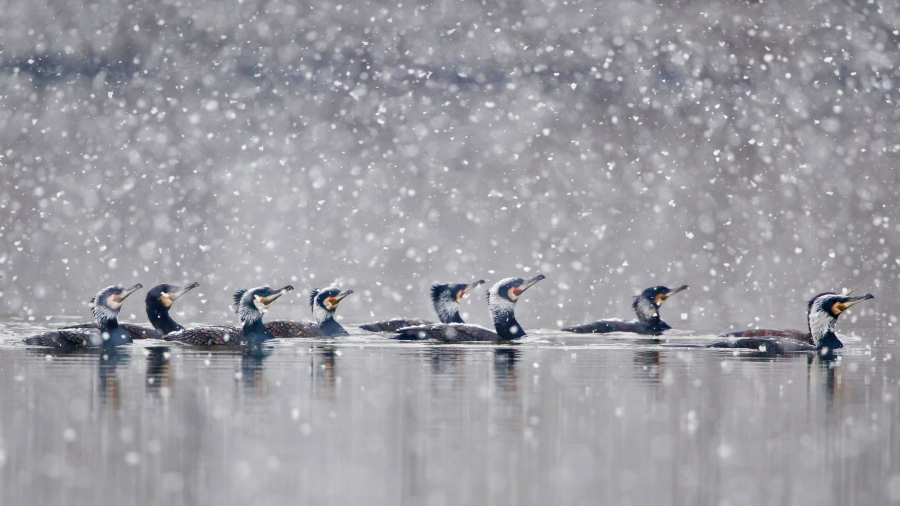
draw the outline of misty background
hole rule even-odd
[[[350,2],[212,1],[80,2],[0,0],[0,313],[36,317],[55,313],[88,317],[87,300],[109,283],[202,283],[201,289],[178,302],[181,321],[234,322],[226,307],[234,290],[264,284],[297,286],[297,295],[273,305],[270,317],[308,317],[307,290],[336,282],[357,292],[338,311],[351,324],[394,316],[434,317],[426,293],[432,283],[546,274],[517,309],[524,326],[549,328],[607,316],[630,317],[630,297],[651,284],[692,286],[666,305],[661,315],[676,328],[722,330],[722,323],[805,326],[805,301],[814,293],[854,286],[876,295],[876,303],[854,314],[896,313],[898,238],[897,192],[900,6],[893,2],[739,2],[502,1]],[[471,322],[489,323],[482,289],[463,306]],[[145,320],[141,292],[123,308],[123,319]],[[860,326],[888,324],[887,317],[863,316]]]

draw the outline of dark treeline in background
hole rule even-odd
[[[715,329],[715,322],[804,325],[803,304],[813,293],[857,285],[879,297],[867,312],[894,312],[900,244],[897,192],[900,8],[895,2],[841,1],[811,2],[432,1],[418,2],[145,1],[70,2],[7,0],[0,4],[0,218],[0,311],[20,315],[87,314],[86,300],[108,283],[202,282],[204,294],[179,301],[187,321],[231,321],[226,305],[234,288],[291,282],[302,291],[272,311],[298,317],[306,313],[304,290],[336,281],[358,293],[341,306],[345,321],[360,322],[375,316],[428,316],[427,287],[436,281],[466,281],[542,272],[549,277],[520,304],[521,321],[547,328],[601,316],[629,316],[629,297],[650,284],[691,285],[663,314],[677,327]],[[464,306],[472,321],[488,323],[482,294]],[[873,315],[859,322],[867,327],[889,321]],[[140,301],[125,310],[144,319]]]

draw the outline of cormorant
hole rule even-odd
[[[833,331],[839,315],[848,308],[860,302],[875,298],[872,294],[851,297],[851,296],[827,292],[815,296],[808,303],[807,308],[808,334],[798,330],[754,330],[742,331],[725,334],[721,337],[736,337],[737,339],[711,344],[712,348],[746,348],[774,353],[802,351],[818,351],[824,355],[844,346]]]
[[[119,285],[110,286],[100,291],[96,296],[91,299],[91,309],[95,317],[97,325],[97,329],[61,329],[25,338],[24,343],[31,345],[38,345],[64,349],[105,346],[115,346],[131,343],[132,339],[127,331],[120,326],[117,320],[118,313],[126,298],[143,286],[139,283],[127,289]]]
[[[165,340],[176,341],[199,346],[213,346],[244,347],[248,345],[258,344],[274,337],[266,328],[262,321],[263,315],[267,310],[270,304],[289,291],[295,289],[290,284],[277,290],[267,286],[259,287],[249,290],[240,290],[234,293],[233,297],[234,303],[230,308],[239,315],[242,327],[213,326],[199,327],[170,333],[164,336]]]
[[[276,337],[285,338],[312,337],[326,337],[342,335],[348,335],[347,331],[333,318],[339,302],[354,292],[352,290],[342,291],[335,286],[322,289],[313,289],[310,294],[309,302],[315,321],[290,321],[278,320],[266,323],[266,329]]]
[[[435,310],[439,317],[441,323],[464,323],[459,314],[459,305],[461,300],[466,294],[485,282],[483,279],[467,285],[462,283],[448,284],[434,284],[431,289],[431,299]],[[360,325],[361,329],[373,332],[395,332],[401,328],[422,325],[429,325],[434,322],[420,319],[404,319],[399,318],[383,321]]]
[[[183,326],[174,321],[169,314],[169,309],[176,300],[191,290],[199,286],[199,283],[195,282],[185,287],[179,287],[167,284],[160,284],[148,291],[145,301],[147,316],[153,327],[149,328],[143,325],[127,323],[120,323],[119,326],[129,334],[132,339],[144,339],[153,338],[158,339],[171,332],[184,330]],[[59,327],[63,329],[99,329],[97,322],[92,322]]]
[[[638,318],[636,321],[602,320],[590,323],[561,329],[565,331],[579,333],[596,333],[627,332],[648,335],[659,335],[672,328],[660,319],[659,308],[667,299],[675,294],[688,288],[687,284],[674,289],[670,289],[664,286],[659,286],[647,288],[639,295],[635,297],[632,306]]]
[[[527,281],[521,278],[508,278],[498,282],[490,288],[487,294],[488,306],[496,329],[496,333],[478,325],[459,323],[446,323],[416,326],[402,328],[397,331],[400,339],[434,339],[446,342],[481,341],[501,342],[515,340],[527,335],[516,319],[514,313],[517,300],[528,288],[545,278],[541,273]]]

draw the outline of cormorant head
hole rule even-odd
[[[340,302],[346,297],[353,293],[353,290],[342,291],[336,287],[329,287],[321,289],[312,289],[309,300],[312,312],[318,324],[320,324],[327,319],[332,318]]]
[[[127,297],[143,286],[139,283],[127,289],[120,285],[115,285],[102,289],[96,296],[91,299],[91,309],[96,319],[104,321],[115,320],[123,303]]]
[[[147,307],[152,306],[160,305],[164,308],[168,309],[179,298],[191,290],[199,286],[199,283],[195,282],[183,287],[166,284],[161,284],[154,287],[148,291],[146,298]]]
[[[509,278],[499,281],[491,287],[488,293],[489,299],[500,299],[515,303],[526,290],[541,280],[545,279],[545,275],[540,274],[528,280],[521,278]]]
[[[462,298],[468,293],[486,281],[479,280],[470,284],[454,283],[456,284],[436,284],[432,286],[431,293],[431,297],[435,310],[443,323],[449,323],[458,317],[459,305]]]
[[[834,333],[834,327],[840,314],[850,307],[860,302],[875,298],[871,293],[860,296],[852,296],[827,292],[815,296],[808,303],[808,323],[812,339],[818,349],[824,344],[820,341],[829,333]],[[830,345],[831,348],[841,347],[838,340],[836,345]]]
[[[248,290],[240,290],[234,293],[233,298],[234,303],[231,307],[239,316],[242,323],[250,322],[261,319],[263,314],[267,311],[270,304],[289,291],[295,289],[291,284],[277,290],[267,286],[259,287]]]
[[[640,321],[647,321],[658,316],[659,307],[671,296],[688,288],[687,284],[680,287],[673,289],[663,286],[656,286],[645,289],[640,295],[636,296],[633,305],[634,310]]]
[[[539,281],[545,278],[543,274],[539,274],[528,280],[520,278],[509,278],[499,281],[489,289],[487,296],[489,309],[497,331],[504,339],[524,336],[525,332],[519,327],[514,314],[516,302],[525,291]]]

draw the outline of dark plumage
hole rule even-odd
[[[495,283],[488,292],[487,300],[490,312],[496,329],[496,333],[477,325],[461,323],[446,323],[416,326],[399,329],[397,338],[407,340],[432,339],[446,342],[483,341],[498,342],[515,340],[527,335],[516,319],[514,314],[516,302],[524,291],[546,277],[540,274],[526,281],[521,278],[508,278]]]
[[[669,297],[688,288],[687,284],[675,289],[670,289],[664,286],[658,286],[645,289],[641,294],[635,297],[632,306],[638,318],[636,321],[605,320],[561,329],[565,331],[579,333],[597,333],[626,332],[647,335],[658,335],[671,328],[668,324],[662,321],[659,315],[659,308]]]
[[[808,334],[798,330],[771,330],[763,329],[735,332],[723,335],[722,337],[737,337],[737,339],[714,343],[709,347],[718,348],[735,348],[750,349],[772,353],[780,353],[804,351],[818,351],[824,355],[844,346],[833,331],[839,315],[848,308],[860,302],[875,298],[870,294],[855,297],[829,292],[815,295],[807,304]]]
[[[389,320],[381,321],[360,325],[360,329],[372,332],[395,332],[402,328],[407,327],[433,324],[434,322],[428,320],[411,318],[405,319],[399,318]]]
[[[145,339],[154,338],[158,339],[171,332],[184,330],[183,326],[174,321],[169,314],[169,309],[176,300],[189,291],[199,286],[196,282],[185,287],[181,287],[165,284],[158,285],[148,291],[145,301],[146,312],[153,328],[149,328],[142,325],[127,323],[120,323],[119,326],[133,339]],[[63,329],[99,329],[97,322],[92,322],[59,327]]]
[[[142,287],[141,283],[127,289],[119,285],[110,286],[104,289],[91,299],[91,308],[96,320],[96,328],[56,330],[25,338],[24,343],[31,345],[46,346],[63,349],[106,346],[115,346],[131,343],[132,339],[127,331],[118,324],[117,316],[122,305],[127,297]]]
[[[454,283],[436,284],[431,287],[431,297],[432,303],[441,323],[464,323],[459,313],[459,305],[462,297],[485,281],[479,280],[470,284]],[[361,325],[361,329],[373,332],[396,332],[401,328],[413,326],[428,325],[434,323],[429,321],[420,319],[397,319],[382,321]]]
[[[234,303],[231,307],[239,316],[242,326],[238,327],[220,326],[205,326],[174,332],[166,335],[163,339],[200,346],[217,347],[232,347],[237,348],[260,343],[274,337],[266,328],[262,321],[263,316],[270,304],[289,291],[294,290],[290,284],[280,289],[275,290],[267,286],[255,288],[250,290],[238,290],[233,296]]]
[[[287,338],[314,337],[326,337],[342,335],[348,335],[347,331],[333,318],[340,301],[354,292],[352,290],[342,291],[335,286],[322,289],[313,289],[310,294],[309,301],[311,310],[316,321],[289,321],[277,320],[266,324],[266,328],[276,337]]]

